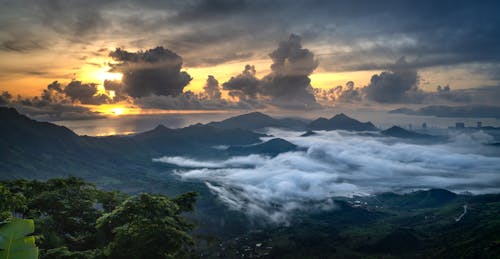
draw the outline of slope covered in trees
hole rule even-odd
[[[192,192],[183,194],[172,199],[162,195],[143,193],[131,196],[115,191],[105,191],[97,189],[94,185],[74,177],[63,179],[51,179],[45,182],[34,180],[17,180],[0,182],[0,221],[7,222],[15,218],[26,218],[35,219],[35,235],[41,258],[182,258],[190,256],[194,243],[190,233],[196,226],[184,216],[186,212],[193,212],[197,194]]]

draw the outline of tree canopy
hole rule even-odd
[[[7,220],[17,217],[34,219],[36,226],[35,230],[36,242],[40,250],[40,258],[177,258],[190,257],[194,241],[190,234],[195,225],[185,217],[185,213],[193,212],[197,194],[190,192],[171,199],[165,195],[143,193],[133,196],[116,191],[106,191],[98,189],[95,185],[74,177],[60,179],[51,179],[46,181],[26,180],[0,181],[0,220]]]

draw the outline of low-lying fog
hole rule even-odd
[[[329,209],[335,206],[329,198],[337,196],[368,195],[385,191],[405,192],[418,189],[443,188],[457,192],[486,193],[500,191],[500,148],[483,144],[492,141],[491,136],[481,131],[473,133],[457,133],[449,137],[450,141],[431,145],[410,143],[390,138],[340,131],[320,132],[316,135],[305,137],[300,137],[301,132],[294,132],[271,129],[267,132],[275,137],[280,137],[299,146],[301,151],[283,153],[275,157],[256,155],[234,157],[220,161],[197,160],[183,157],[165,157],[154,160],[176,165],[185,168],[174,172],[184,180],[190,181],[195,180],[203,181],[227,205],[251,214],[265,216],[275,221],[285,220],[291,211],[313,207]]]

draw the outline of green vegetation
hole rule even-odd
[[[15,219],[11,216],[34,219],[36,227],[34,234],[39,247],[41,258],[186,258],[191,256],[194,241],[190,234],[195,225],[185,218],[185,213],[194,211],[197,193],[186,193],[172,199],[162,195],[141,193],[132,197],[120,192],[99,190],[94,185],[77,178],[72,177],[64,179],[52,179],[45,182],[34,180],[17,180],[0,182],[0,214],[3,220],[10,220],[17,228],[30,221]],[[16,232],[15,240],[21,238],[28,246],[31,239],[35,241],[34,237],[22,238],[31,232],[22,229]],[[0,239],[0,248],[5,249],[2,243]]]
[[[296,216],[286,225],[271,227],[226,240],[209,249],[205,253],[207,258],[234,258],[238,257],[267,258],[500,258],[500,195],[458,195],[445,190],[428,190],[415,192],[403,195],[388,193],[367,197],[342,198],[336,201],[337,208],[330,211],[312,211]],[[464,204],[468,209],[464,217],[458,218],[464,211]]]
[[[0,259],[34,259],[38,258],[38,249],[35,244],[35,238],[32,236],[27,236],[34,232],[34,224],[33,220],[17,219],[13,219],[1,226],[0,229]]]

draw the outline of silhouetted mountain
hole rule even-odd
[[[388,136],[399,138],[416,139],[432,138],[435,137],[427,134],[423,134],[407,130],[397,126],[394,126],[390,128],[381,132],[381,134]]]
[[[219,145],[225,145],[229,146],[238,145],[247,145],[260,142],[260,137],[266,136],[265,135],[242,129],[223,129],[200,124],[196,124],[180,129],[170,129],[163,126],[159,126],[152,130],[129,137],[138,142],[146,145],[155,151],[163,155],[190,155],[207,156],[214,152],[212,146]]]
[[[202,156],[218,155],[213,146],[218,145],[239,146],[248,145],[260,142],[260,138],[265,135],[241,129],[223,129],[199,124],[180,129],[169,129],[161,124],[152,130],[134,135],[99,137],[79,136],[70,130],[64,127],[45,122],[38,122],[18,113],[14,108],[0,108],[0,172],[1,178],[8,177],[12,178],[20,176],[34,178],[43,178],[61,176],[72,174],[88,179],[94,179],[98,177],[120,177],[134,172],[144,174],[158,164],[152,164],[151,158],[167,155]]]
[[[349,117],[342,113],[340,113],[329,119],[323,118],[319,118],[313,121],[307,125],[307,128],[311,130],[338,130],[359,131],[374,131],[379,130],[370,122],[364,122],[364,123]]]
[[[299,130],[305,128],[306,122],[302,120],[289,118],[277,119],[271,117],[262,113],[258,112],[254,112],[250,113],[237,116],[218,122],[211,122],[206,125],[226,129],[233,129],[237,128],[249,130],[254,130],[269,127],[286,128]]]
[[[275,156],[281,153],[296,150],[297,146],[283,139],[279,138],[275,138],[270,140],[263,143],[247,146],[236,146],[230,147],[226,150],[228,154],[233,155],[240,155],[259,154],[263,154],[273,156]]]
[[[317,133],[313,131],[309,130],[308,131],[300,135],[301,137],[305,137],[310,136],[317,135]]]
[[[20,114],[13,108],[0,107],[0,133],[1,153],[6,148],[11,147],[19,150],[22,149],[27,149],[35,151],[39,150],[43,150],[47,147],[54,148],[54,151],[59,152],[67,152],[68,150],[72,150],[79,140],[78,136],[70,130],[64,127],[45,122],[40,122],[32,120],[25,116]]]

